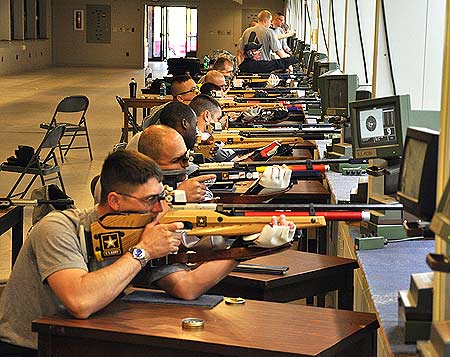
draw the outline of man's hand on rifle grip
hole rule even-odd
[[[205,181],[214,180],[216,177],[213,173],[208,175],[203,175],[193,178],[191,178],[181,183],[177,188],[186,192],[186,196],[187,202],[199,202],[204,201],[205,196],[206,192],[206,187]]]
[[[157,220],[146,225],[140,240],[137,246],[145,250],[149,259],[153,259],[163,257],[169,254],[178,252],[178,249],[181,242],[182,233],[179,232],[184,226],[182,222],[175,222],[168,224],[159,224]]]

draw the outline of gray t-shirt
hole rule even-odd
[[[261,51],[261,60],[270,60],[271,58],[270,51],[276,52],[281,50],[281,46],[280,42],[277,38],[273,30],[267,28],[261,25],[256,25],[256,26],[248,28],[243,32],[242,36],[239,41],[239,49],[244,51],[244,45],[250,42],[254,42],[262,44]]]
[[[288,45],[287,42],[287,38],[284,38],[279,40],[283,50],[289,53],[291,52],[291,50]],[[274,32],[278,40],[278,36],[280,35],[284,35],[285,33],[281,27],[277,27],[272,29]]]
[[[86,263],[80,243],[79,232],[83,228],[89,231],[91,223],[98,219],[97,208],[95,207],[88,210],[74,209],[67,210],[62,213],[58,211],[51,212],[39,221],[31,230],[19,254],[10,277],[0,299],[0,340],[8,343],[33,349],[37,349],[37,335],[31,331],[31,322],[43,316],[54,314],[66,310],[47,283],[47,278],[52,274],[63,269],[76,268],[90,271],[100,268],[97,264]],[[186,268],[180,265],[171,265],[149,270],[148,283],[154,282],[171,273]]]
[[[171,102],[168,102],[158,106],[153,106],[150,110],[149,115],[144,118],[143,123],[143,129],[144,129],[152,125],[159,124],[160,122],[160,117],[162,110]]]

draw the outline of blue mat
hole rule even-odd
[[[129,302],[142,302],[158,304],[187,305],[185,306],[198,306],[210,308],[214,307],[223,300],[223,296],[215,295],[201,295],[198,299],[194,300],[183,300],[172,297],[165,292],[147,291],[135,291],[121,298],[122,301]]]
[[[357,255],[369,285],[370,292],[393,353],[407,353],[416,354],[416,344],[405,344],[403,327],[398,324],[398,290],[409,290],[410,278],[411,274],[418,273],[430,272],[431,270],[426,263],[426,255],[435,251],[435,244],[433,240],[419,240],[417,241],[408,241],[397,243],[390,243],[382,249],[374,250],[358,251]],[[356,234],[353,228],[352,226],[351,235]]]

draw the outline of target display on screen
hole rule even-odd
[[[373,108],[365,110],[360,110],[358,114],[359,116],[360,141],[362,146],[384,145],[397,142],[397,138],[395,125],[394,108],[390,106],[388,107]]]

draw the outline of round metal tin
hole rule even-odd
[[[225,303],[229,305],[244,304],[246,300],[240,297],[235,298],[227,297],[225,298],[224,299]]]
[[[188,317],[190,318],[186,318],[182,319],[182,328],[185,329],[202,329],[204,326],[204,320],[199,318],[198,318]]]

